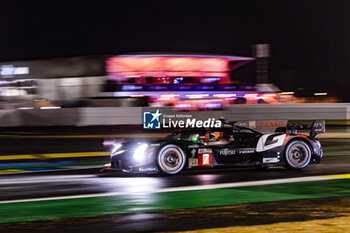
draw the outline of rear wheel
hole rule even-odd
[[[288,145],[285,151],[285,157],[286,163],[285,167],[291,169],[302,169],[304,168],[310,163],[311,159],[311,151],[309,146],[304,142],[300,140],[296,140],[294,141],[293,141],[289,144]]]
[[[157,164],[160,171],[167,174],[176,174],[182,170],[186,162],[186,156],[182,149],[179,146],[170,144],[165,146],[161,148],[157,156]]]

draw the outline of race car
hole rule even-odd
[[[289,124],[285,127],[279,127],[272,133],[261,133],[250,128],[237,125],[233,122],[223,121],[222,127],[207,129],[202,128],[194,129],[187,129],[176,132],[162,139],[149,141],[137,141],[131,140],[116,144],[111,154],[109,166],[104,170],[120,170],[126,172],[137,172],[142,173],[159,172],[172,175],[178,173],[184,169],[189,169],[197,167],[215,167],[254,166],[262,168],[282,165],[290,169],[303,169],[311,163],[320,163],[323,153],[319,140],[314,137],[318,134],[325,132],[325,122],[318,120],[314,121],[311,126],[299,124]],[[310,129],[309,136],[298,134],[297,129]]]

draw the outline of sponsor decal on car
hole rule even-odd
[[[199,166],[198,165],[198,158],[189,158],[188,162],[188,166],[191,167]]]
[[[219,151],[219,155],[225,156],[234,155],[236,154],[236,151],[231,149],[226,149],[228,148],[221,150]]]
[[[250,154],[256,152],[253,150],[240,150],[239,149],[238,154]]]
[[[263,163],[275,163],[279,162],[279,159],[275,157],[273,158],[263,158]]]
[[[196,153],[196,149],[192,149],[191,152],[191,156],[192,158],[195,157]]]
[[[239,154],[250,154],[255,153],[255,150],[249,149],[230,149],[227,148],[223,149],[219,151],[219,155],[226,156],[234,155]]]
[[[284,121],[263,121],[259,122],[259,127],[283,127],[284,125]]]
[[[141,172],[155,172],[159,170],[155,167],[150,167],[148,168],[139,168],[138,171]]]
[[[198,151],[198,153],[212,153],[212,149],[200,148]]]

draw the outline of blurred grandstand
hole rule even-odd
[[[89,106],[96,107],[143,106],[172,106],[178,110],[196,110],[219,109],[232,104],[248,104],[267,103],[272,104],[306,102],[332,102],[338,101],[327,96],[313,96],[313,98],[296,98],[293,92],[283,92],[272,84],[253,84],[239,82],[231,78],[231,73],[256,59],[249,57],[227,56],[219,55],[166,53],[144,53],[142,54],[128,54],[116,56],[91,56],[67,58],[57,58],[42,60],[7,62],[0,63],[0,108],[34,108],[79,107]]]

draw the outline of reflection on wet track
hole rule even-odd
[[[346,155],[335,155],[333,156],[326,156],[321,164],[316,164],[310,165],[307,169],[300,171],[293,171],[287,170],[282,167],[271,168],[266,170],[257,170],[254,168],[240,168],[208,170],[200,170],[186,171],[181,174],[174,176],[148,175],[131,175],[119,173],[114,173],[100,174],[98,169],[93,169],[81,171],[81,173],[91,173],[89,174],[63,174],[67,171],[63,171],[56,173],[46,173],[7,175],[0,176],[0,186],[2,191],[0,193],[0,200],[7,200],[37,198],[56,196],[65,196],[85,194],[120,192],[124,194],[138,192],[148,192],[164,188],[200,185],[206,185],[247,181],[253,181],[296,177],[311,176],[342,173],[350,173],[350,156]]]

